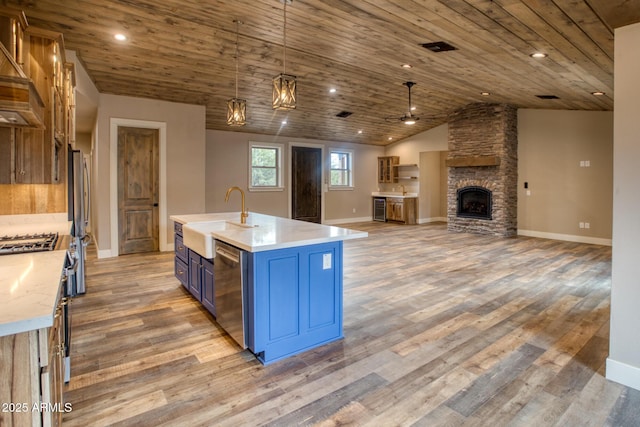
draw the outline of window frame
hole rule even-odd
[[[284,169],[283,158],[284,144],[263,142],[249,142],[248,165],[248,189],[253,192],[268,191],[284,191],[283,176],[283,167]],[[276,149],[276,164],[275,168],[276,172],[276,186],[254,186],[252,181],[253,175],[253,148]]]
[[[350,149],[342,148],[329,148],[329,170],[328,189],[332,191],[337,191],[354,190],[355,186],[354,182],[355,178],[354,169],[354,165],[355,161],[354,156],[354,150]],[[348,169],[332,169],[331,158],[334,153],[347,154],[349,159],[349,165]],[[348,171],[349,179],[349,183],[346,185],[334,185],[331,183],[332,173],[334,170],[339,171]]]

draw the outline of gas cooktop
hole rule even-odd
[[[0,255],[25,253],[54,250],[58,239],[58,233],[39,233],[37,234],[30,234],[10,236],[0,236]]]

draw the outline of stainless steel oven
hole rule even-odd
[[[71,347],[71,319],[72,313],[70,306],[72,298],[75,294],[78,267],[79,265],[78,259],[72,249],[67,249],[64,266],[61,277],[61,287],[63,290],[62,294],[63,298],[61,303],[62,309],[63,321],[62,319],[64,341],[63,345],[64,377],[64,383],[70,382],[71,363],[70,359]]]

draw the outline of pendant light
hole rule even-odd
[[[227,101],[227,124],[230,126],[243,126],[246,122],[246,100],[238,98],[238,42],[239,26],[242,22],[238,20],[233,20],[236,25],[235,61],[236,70],[235,73],[235,97]]]
[[[273,109],[282,110],[290,110],[296,108],[296,76],[286,74],[286,10],[287,4],[291,4],[293,0],[280,0],[284,5],[284,14],[283,61],[283,73],[273,78],[273,98],[272,105]]]

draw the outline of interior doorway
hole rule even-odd
[[[159,251],[159,226],[158,217],[159,195],[159,133],[158,129],[118,126],[118,135],[117,159],[118,165],[118,228],[119,254],[126,254]]]
[[[291,218],[293,219],[317,223],[322,223],[322,148],[306,146],[291,146]]]

